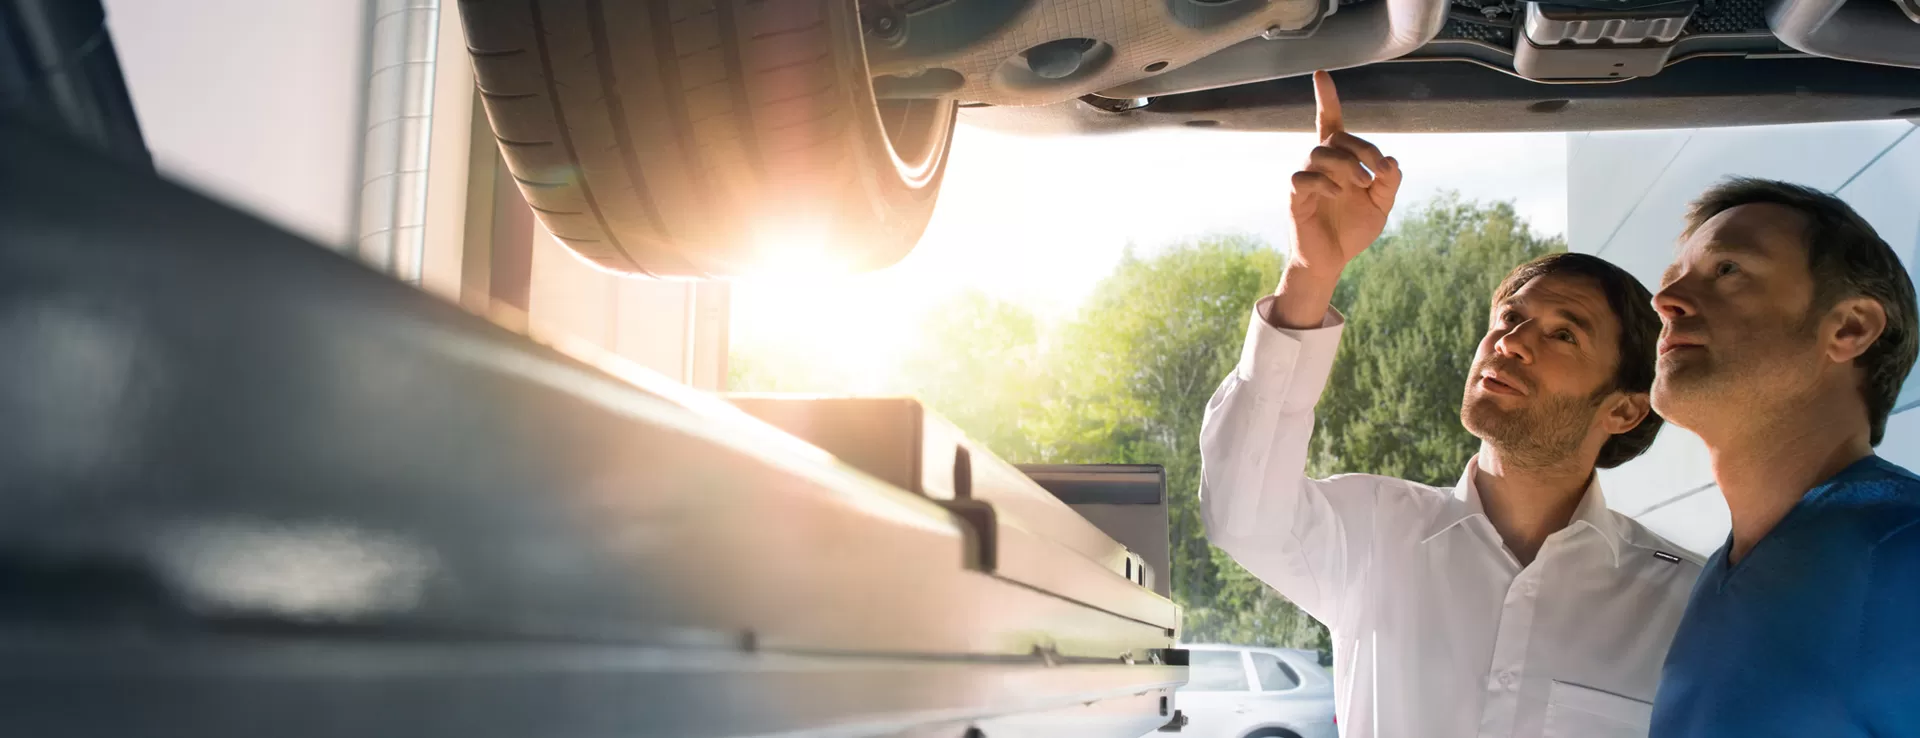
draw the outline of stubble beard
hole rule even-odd
[[[1462,424],[1474,435],[1497,450],[1505,463],[1532,468],[1542,468],[1561,464],[1578,449],[1604,396],[1605,391],[1586,396],[1555,395],[1535,398],[1527,407],[1511,410],[1497,406],[1490,397],[1468,390],[1461,411]]]
[[[1748,338],[1727,348],[1695,350],[1679,355],[1669,354],[1658,357],[1651,399],[1654,411],[1668,422],[1696,433],[1740,429],[1766,416],[1766,408],[1779,400],[1792,384],[1792,375],[1781,375],[1778,362],[1802,352],[1814,350],[1821,311],[1810,311],[1807,317],[1783,334],[1768,336],[1759,341]]]

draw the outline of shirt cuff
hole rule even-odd
[[[1280,412],[1289,413],[1309,410],[1316,404],[1326,385],[1344,326],[1344,316],[1330,307],[1318,328],[1296,330],[1276,328],[1265,318],[1275,297],[1269,295],[1256,303],[1236,374],[1258,394],[1280,400]]]

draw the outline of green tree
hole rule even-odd
[[[1208,544],[1198,512],[1199,430],[1207,399],[1238,359],[1254,301],[1276,284],[1284,256],[1252,238],[1220,235],[1173,246],[1147,259],[1128,253],[1112,275],[1098,285],[1077,319],[1062,329],[1049,364],[1053,381],[1034,427],[1043,454],[1049,461],[1163,464],[1167,471],[1173,557],[1171,579],[1175,600],[1187,608],[1186,636],[1191,639],[1278,645],[1314,645],[1318,627]]]
[[[726,389],[733,392],[780,393],[809,393],[841,391],[850,384],[850,380],[826,369],[806,357],[777,355],[764,351],[747,351],[736,347],[729,351],[727,368],[728,374]]]
[[[1043,380],[1041,323],[1029,309],[970,290],[949,299],[928,314],[919,327],[920,342],[903,359],[898,380],[901,390],[913,395],[1003,459],[1016,463],[1036,459],[1036,437],[1026,426],[1036,412]]]

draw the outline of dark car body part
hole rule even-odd
[[[1322,69],[1356,69],[1340,79],[1372,80],[1377,91],[1391,88],[1396,98],[1379,97],[1365,120],[1371,130],[1424,131],[1580,130],[1738,125],[1914,117],[1912,76],[1875,67],[1920,67],[1920,20],[1909,20],[1898,0],[1566,0],[1554,3],[1495,0],[1336,0],[1301,11],[1289,3],[1231,0],[1203,3],[1214,22],[1194,23],[1193,0],[1131,0],[1104,5],[1109,12],[1070,12],[1061,0],[938,0],[905,13],[905,37],[875,67],[921,74],[939,69],[970,122],[997,128],[1041,133],[1127,130],[1166,125],[1212,125],[1251,130],[1302,130],[1293,113],[1273,114],[1272,91],[1304,88],[1274,83]],[[1061,38],[1085,38],[1102,57],[1100,71],[1029,84],[1004,72],[1024,54]],[[1152,114],[1202,109],[1222,112],[1205,118]],[[1620,100],[1646,109],[1644,119],[1632,119]],[[1529,115],[1536,102],[1563,115]],[[1785,67],[1779,60],[1840,62]],[[1626,85],[1631,91],[1579,89]],[[1103,121],[1087,112],[1122,114]],[[1470,64],[1486,74],[1460,71]]]
[[[1600,85],[1544,85],[1470,63],[1455,61],[1383,64],[1334,72],[1346,121],[1357,131],[1402,132],[1621,130],[1920,118],[1920,70],[1805,57],[1757,59],[1707,57],[1671,67],[1656,76]],[[1106,111],[1079,101],[1037,108],[987,107],[964,109],[961,120],[986,128],[1029,134],[1093,134],[1181,126],[1252,131],[1313,131],[1314,91],[1309,78],[1296,77],[1216,90],[1152,98],[1124,111]]]
[[[57,130],[135,166],[152,166],[105,21],[105,13],[97,0],[11,0],[0,4],[0,115],[34,121],[46,128]]]

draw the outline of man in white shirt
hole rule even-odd
[[[1297,244],[1276,294],[1257,303],[1240,363],[1210,400],[1202,432],[1202,509],[1210,540],[1332,630],[1339,723],[1345,738],[1436,736],[1644,736],[1662,662],[1700,568],[1700,559],[1607,508],[1593,471],[1637,457],[1650,444],[1660,421],[1648,407],[1659,327],[1647,289],[1623,271],[1590,255],[1556,254],[1520,266],[1495,291],[1487,333],[1479,344],[1464,392],[1461,423],[1482,442],[1453,489],[1358,473],[1318,481],[1304,476],[1315,405],[1328,379],[1344,319],[1328,304],[1343,267],[1381,234],[1402,177],[1398,163],[1343,129],[1331,78],[1316,74],[1321,144],[1292,179],[1291,211]]]

